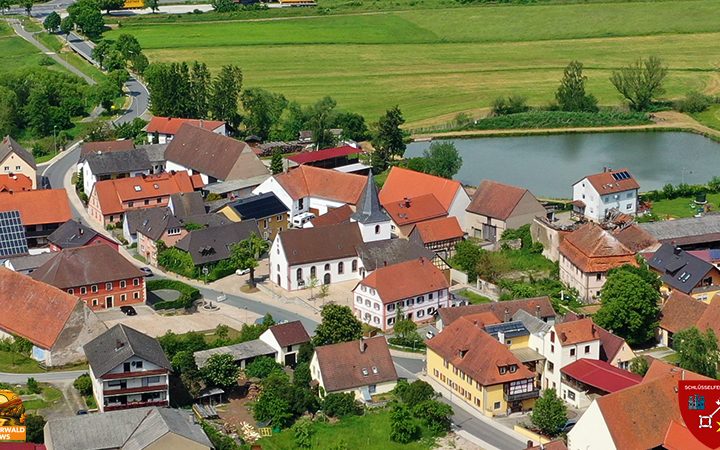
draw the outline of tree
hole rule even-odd
[[[31,14],[32,8],[34,3],[33,0],[22,0],[21,4],[25,10],[27,15],[30,16]]]
[[[134,71],[141,75],[143,74],[146,69],[149,65],[149,62],[146,56],[142,53],[134,55],[130,58],[130,62]]]
[[[281,173],[284,171],[282,152],[278,150],[273,151],[270,167],[270,169],[273,175]]]
[[[354,415],[358,415],[362,413],[362,406],[355,398],[354,393],[332,393],[326,395],[322,403],[323,412],[330,417],[342,418]]]
[[[415,440],[420,436],[420,429],[408,407],[402,404],[396,404],[391,408],[390,437],[391,441],[406,444]]]
[[[625,271],[618,271],[608,276],[601,293],[601,307],[593,318],[598,325],[624,338],[632,346],[645,344],[653,339],[659,312],[658,306],[659,292],[646,282],[638,275]]]
[[[293,418],[293,414],[290,403],[292,387],[287,376],[283,371],[279,373],[273,373],[262,381],[262,391],[257,401],[253,406],[253,414],[256,420],[263,421],[270,421],[273,426],[284,427],[290,423]]]
[[[46,31],[54,33],[59,29],[61,21],[61,17],[57,12],[53,11],[46,17],[43,23],[43,26]]]
[[[314,347],[311,341],[300,345],[298,353],[298,363],[302,363],[305,362],[310,363],[314,352]]]
[[[237,7],[233,0],[211,0],[211,5],[216,12],[229,12],[234,11]]]
[[[19,127],[21,116],[21,110],[18,103],[18,95],[12,90],[3,86],[0,86],[0,135],[4,136],[11,135],[15,135]]]
[[[0,12],[1,14],[5,14],[7,10],[11,7],[11,1],[9,0],[0,0]]]
[[[635,274],[639,276],[647,283],[652,286],[655,290],[659,290],[662,284],[660,277],[653,271],[649,267],[646,260],[642,257],[638,257],[638,266],[626,264],[609,270],[607,276],[610,276],[617,272],[623,271]]]
[[[571,61],[565,69],[563,78],[555,96],[559,106],[562,111],[574,111],[597,112],[597,100],[593,95],[585,93],[585,85],[587,78],[583,74],[583,64],[578,61]]]
[[[105,10],[109,16],[111,10],[117,10],[122,8],[124,4],[124,0],[98,0],[98,5],[101,10]]]
[[[67,10],[71,19],[81,32],[91,39],[95,39],[100,37],[104,28],[104,20],[98,3],[94,0],[78,0],[77,2],[69,6]]]
[[[236,384],[239,370],[230,354],[213,354],[207,361],[204,367],[200,369],[201,376],[208,384],[224,388],[228,388]]]
[[[610,80],[617,90],[628,102],[631,109],[635,111],[646,111],[652,104],[655,98],[656,98],[664,93],[663,82],[667,74],[667,69],[658,57],[652,56],[647,59],[640,58],[630,65],[612,73]]]
[[[398,106],[395,106],[387,111],[378,121],[376,135],[373,141],[373,145],[375,149],[373,156],[378,153],[376,161],[373,161],[373,165],[376,170],[385,170],[390,160],[396,156],[403,157],[406,147],[404,140],[404,134],[400,127],[405,121]],[[381,164],[377,167],[375,167],[377,163]]]
[[[42,390],[38,383],[33,377],[29,377],[27,380],[27,387],[28,391],[32,394],[38,394],[42,392]]]
[[[189,117],[196,118],[203,118],[207,117],[208,111],[208,104],[209,88],[211,84],[211,75],[205,63],[195,61],[192,65],[189,77]]]
[[[417,333],[417,324],[412,320],[402,318],[404,319],[396,320],[395,324],[393,328],[394,332],[399,338],[404,339],[408,338],[412,335]],[[396,310],[400,311],[400,307]]]
[[[211,94],[209,100],[209,109],[212,116],[217,120],[225,121],[235,128],[239,124],[240,118],[238,111],[238,99],[242,85],[242,73],[239,67],[232,65],[223,65],[221,70],[212,83]]]
[[[308,362],[301,362],[296,365],[293,374],[293,383],[296,387],[303,388],[307,388],[312,380],[312,378]]]
[[[66,41],[67,41],[69,33],[73,30],[74,26],[75,26],[74,21],[69,15],[61,20],[60,27],[60,32],[66,36]]]
[[[107,111],[111,111],[115,98],[119,97],[122,92],[115,84],[108,80],[105,80],[96,86],[96,99],[99,104]]]
[[[190,374],[197,375],[198,369],[192,352],[184,350],[181,351],[177,352],[171,361],[173,369],[176,373],[185,374],[185,373]]]
[[[643,377],[647,372],[649,368],[649,363],[647,359],[641,356],[639,356],[632,359],[629,366],[630,371]]]
[[[429,400],[435,399],[438,395],[434,390],[431,385],[424,381],[420,380],[417,380],[411,383],[399,382],[396,386],[395,391],[397,396],[407,405],[411,408],[413,408]]]
[[[40,444],[44,443],[44,428],[46,421],[43,416],[34,414],[28,414],[25,419],[26,433],[26,440],[29,442]]]
[[[341,112],[336,115],[334,122],[336,128],[342,129],[342,138],[357,141],[364,141],[370,139],[370,134],[367,125],[363,116],[359,114],[350,112]]]
[[[247,376],[255,378],[265,378],[272,373],[282,371],[283,368],[274,358],[263,356],[254,360],[246,366],[245,371]]]
[[[336,143],[334,137],[330,131],[335,115],[334,109],[336,106],[336,101],[327,95],[310,107],[307,114],[307,125],[313,133],[313,138],[318,149],[332,147]]]
[[[267,242],[254,233],[249,237],[242,241],[232,245],[230,258],[235,268],[243,270],[250,269],[249,280],[252,287],[255,287],[254,273],[258,265],[258,259],[268,251],[269,246]]]
[[[427,399],[413,407],[413,412],[415,416],[423,421],[423,422],[433,435],[441,435],[449,431],[451,427],[451,418],[453,414],[452,407],[445,403],[432,399]]]
[[[144,0],[144,4],[145,8],[150,8],[153,14],[159,11],[159,0]]]
[[[500,280],[502,276],[510,270],[510,262],[504,253],[497,252],[493,252],[481,249],[478,258],[475,271],[476,271],[478,277],[492,283],[496,283]]]
[[[529,110],[527,103],[527,99],[525,97],[518,95],[512,95],[506,98],[502,97],[498,97],[492,102],[491,111],[492,115],[496,116],[514,114],[525,112]]]
[[[117,50],[122,54],[125,60],[129,60],[135,55],[142,54],[142,49],[140,44],[135,37],[131,34],[123,33],[118,38],[114,45]]]
[[[306,418],[301,418],[293,425],[291,429],[293,433],[294,437],[295,448],[304,449],[308,449],[312,448],[312,437],[314,433],[312,422]]]
[[[556,436],[567,421],[567,409],[565,404],[556,394],[556,390],[551,388],[543,391],[535,403],[534,408],[530,416],[532,424],[540,430],[544,434],[550,436]]]
[[[362,325],[354,315],[351,309],[347,306],[329,303],[323,307],[321,313],[321,322],[317,327],[312,341],[315,346],[325,345],[352,341],[362,338]]]
[[[673,346],[679,356],[678,364],[681,368],[692,371],[711,378],[716,379],[718,374],[717,368],[720,361],[720,355],[718,352],[718,341],[712,329],[708,328],[704,334],[695,327],[691,327],[675,334],[673,338]]]
[[[104,68],[109,71],[114,71],[118,70],[125,69],[126,65],[126,60],[120,51],[113,47],[107,51],[104,55]]]
[[[92,50],[91,56],[100,66],[104,68],[104,61],[105,57],[110,50],[114,48],[114,42],[109,40],[100,40]]]
[[[83,374],[78,377],[73,383],[74,388],[83,396],[91,395],[93,393],[92,382],[88,374]]]
[[[249,134],[254,134],[258,136],[263,140],[267,140],[270,137],[271,129],[279,123],[282,114],[288,103],[285,97],[280,94],[276,94],[260,88],[250,88],[243,91],[241,97],[243,108],[246,113],[244,118],[244,122]]]
[[[452,142],[433,142],[428,149],[423,152],[426,159],[424,172],[444,178],[451,179],[460,170],[463,161],[456,148]]]

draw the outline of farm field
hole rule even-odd
[[[2,67],[0,67],[0,71],[7,70],[21,69],[29,67],[37,67],[44,55],[34,46],[15,34],[9,25],[4,22],[0,22],[0,55],[2,55]]]
[[[660,2],[605,3],[446,8],[259,21],[228,21],[152,23],[150,19],[122,21],[123,27],[105,34],[111,40],[121,33],[132,33],[138,38],[151,61],[203,60],[212,70],[230,62],[243,68],[245,87],[263,87],[308,104],[327,94],[337,99],[340,108],[365,114],[371,121],[394,103],[399,105],[410,122],[488,106],[495,97],[512,93],[524,94],[533,105],[551,103],[564,66],[574,58],[585,64],[589,90],[605,105],[620,104],[620,98],[608,80],[611,71],[642,56],[659,55],[671,69],[666,84],[668,98],[678,97],[692,89],[713,93],[720,86],[716,70],[720,55],[720,47],[716,45],[720,32],[720,3],[714,0],[677,0]]]

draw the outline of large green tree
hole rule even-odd
[[[258,259],[267,252],[269,247],[268,242],[253,233],[251,236],[244,240],[232,245],[230,258],[236,269],[244,270],[249,269],[249,281],[252,287],[255,287],[255,277],[254,279],[255,270],[258,266]]]
[[[331,147],[336,144],[334,136],[330,131],[335,120],[335,113],[336,101],[330,97],[326,96],[318,101],[309,108],[306,114],[307,118],[307,127],[312,131],[315,144],[320,149]]]
[[[557,395],[555,389],[545,389],[535,403],[533,410],[530,416],[532,424],[538,428],[544,435],[556,436],[567,421],[567,408],[565,404]]]
[[[569,63],[564,72],[563,78],[555,96],[561,110],[566,111],[575,111],[594,112],[598,111],[597,104],[597,99],[591,94],[586,93],[585,86],[587,79],[583,74],[583,64],[576,60]]]
[[[124,4],[124,0],[98,0],[98,5],[101,10],[105,10],[106,14],[109,15],[111,10],[117,10],[122,8]]]
[[[639,59],[630,65],[613,72],[610,79],[611,82],[622,96],[628,101],[630,108],[636,111],[645,111],[649,109],[655,99],[664,93],[663,82],[667,75],[668,71],[659,57],[652,56],[647,59]]]
[[[193,118],[206,118],[208,114],[209,88],[211,84],[211,75],[205,63],[194,61],[191,67],[189,77],[189,98],[188,117]]]
[[[659,313],[658,302],[660,297],[659,292],[637,274],[626,271],[618,271],[608,276],[601,293],[601,307],[592,319],[600,326],[622,337],[632,346],[646,344],[652,340],[657,326]]]
[[[61,20],[60,27],[60,32],[65,35],[67,41],[69,33],[74,29],[75,24],[73,18],[69,16],[67,16]]]
[[[263,140],[267,140],[270,136],[272,128],[278,125],[282,114],[288,103],[284,96],[280,94],[275,94],[269,91],[259,88],[250,88],[243,91],[241,97],[243,108],[246,114],[244,118],[244,124],[249,134],[254,134],[258,136]]]
[[[100,38],[104,28],[104,21],[99,3],[95,0],[79,0],[67,8],[68,14],[72,21],[83,34],[92,39]]]
[[[451,179],[460,170],[463,161],[456,148],[452,142],[433,142],[428,149],[423,152],[426,159],[424,167],[424,172],[444,178]]]
[[[351,309],[347,306],[330,303],[325,305],[322,309],[321,314],[321,323],[317,326],[313,340],[313,345],[318,346],[352,341],[362,338],[362,325],[354,315]]]
[[[224,65],[213,80],[209,103],[210,113],[214,119],[224,121],[228,123],[233,127],[237,127],[240,121],[240,116],[238,112],[238,99],[241,92],[242,84],[242,73],[239,67],[232,65]]]
[[[373,142],[374,151],[372,157],[373,168],[378,171],[382,171],[386,169],[390,161],[396,157],[403,157],[406,147],[404,140],[404,133],[400,127],[406,122],[398,106],[395,106],[387,111],[378,121],[376,133]]]
[[[205,365],[200,370],[201,375],[208,385],[218,386],[224,388],[229,388],[237,383],[239,369],[230,354],[214,354],[207,360]]]
[[[59,29],[61,21],[61,17],[57,12],[53,11],[47,16],[43,22],[43,26],[46,31],[54,33]]]
[[[336,115],[334,122],[336,128],[342,129],[342,138],[357,141],[364,141],[370,138],[369,130],[363,116],[359,114],[350,112],[341,112]]]
[[[284,171],[283,160],[282,154],[280,150],[275,150],[272,155],[270,169],[273,175],[281,173]]]
[[[624,271],[636,274],[642,278],[647,283],[652,286],[655,290],[659,290],[662,284],[660,277],[655,272],[651,270],[644,258],[638,256],[638,266],[627,264],[608,270],[608,276],[610,276],[617,272]]]
[[[690,328],[676,333],[673,338],[673,346],[679,355],[678,365],[683,368],[706,376],[711,378],[716,379],[718,374],[718,364],[720,361],[720,354],[718,350],[718,341],[712,329],[707,329],[704,334],[695,327]]]
[[[18,95],[12,90],[3,86],[0,86],[0,136],[15,135],[19,127],[21,116],[21,112],[18,103]]]
[[[133,35],[125,33],[119,35],[115,44],[116,49],[121,53],[126,60],[130,60],[134,56],[140,54],[142,51],[141,45]]]
[[[390,440],[396,442],[403,444],[409,443],[417,439],[420,435],[420,429],[415,418],[408,407],[403,404],[395,404],[391,409],[390,432]]]
[[[34,414],[29,414],[26,418],[25,424],[26,428],[26,440],[29,442],[40,444],[44,443],[44,428],[46,421],[44,417],[40,415]]]

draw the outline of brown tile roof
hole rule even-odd
[[[675,376],[668,376],[668,372],[659,374],[649,380],[647,374],[641,384],[601,397],[596,400],[606,425],[614,442],[616,448],[626,450],[645,450],[661,446],[671,421],[682,421],[676,392],[677,382],[682,372],[686,380],[707,380],[707,378],[689,371],[676,370]],[[651,366],[648,375],[653,370],[656,374],[658,369],[652,369],[659,363],[655,361]]]
[[[81,146],[80,160],[82,161],[88,154],[92,153],[103,152],[103,153],[107,152],[126,151],[136,149],[133,140],[120,140],[118,141],[106,141],[84,142]]]
[[[65,189],[46,189],[42,190],[21,191],[0,193],[0,211],[9,211],[16,210],[20,212],[21,220],[24,225],[30,225],[64,223],[72,218],[69,202]]]
[[[27,191],[31,190],[33,181],[27,176],[23,174],[0,174],[0,192]]]
[[[482,385],[488,386],[535,377],[533,373],[516,358],[509,348],[492,337],[477,325],[470,321],[463,319],[454,322],[427,342],[427,347]],[[507,370],[502,375],[499,367],[515,365],[517,369],[513,372]]]
[[[628,169],[624,168],[622,169],[612,170],[592,175],[586,177],[590,183],[600,195],[609,194],[635,189],[639,189],[639,185],[635,179],[630,175],[628,179],[616,180],[613,176],[613,174],[627,173],[629,176]]]
[[[668,450],[713,450],[709,447],[708,447],[699,441],[687,428],[684,423],[682,423],[676,420],[672,420],[664,438],[662,448]]]
[[[557,441],[552,441],[544,444],[530,447],[527,448],[527,450],[567,450],[567,446],[563,440],[555,440]]]
[[[637,265],[635,258],[635,253],[624,245],[609,232],[595,223],[588,223],[565,236],[559,248],[561,254],[571,261],[578,268],[585,273],[602,272],[627,264]]]
[[[676,379],[683,379],[683,370],[672,364],[670,364],[662,360],[650,357],[646,357],[650,364],[649,368],[644,377],[642,382],[645,383],[668,376],[673,377]],[[687,373],[693,373],[692,371]]]
[[[268,169],[251,149],[249,145],[244,142],[190,125],[184,123],[165,150],[165,159],[223,181],[234,180],[242,180],[271,174]]]
[[[221,121],[195,119],[177,118],[153,116],[146,127],[146,133],[153,133],[157,132],[162,134],[175,135],[183,124],[187,124],[210,131],[214,130],[224,125],[225,123]]]
[[[355,205],[359,200],[365,187],[367,178],[360,175],[344,173],[330,169],[325,169],[307,165],[303,165],[284,173],[275,175],[275,179],[294,200],[310,196]]]
[[[458,192],[463,189],[459,182],[398,167],[392,167],[388,176],[379,195],[380,200],[383,205],[387,203],[400,201],[406,198],[413,198],[429,194],[433,194],[447,212]]]
[[[356,246],[362,244],[362,237],[358,225],[352,221],[335,225],[297,229],[293,229],[282,231],[278,235],[287,260],[290,265],[327,261],[357,256]]]
[[[146,175],[127,178],[99,181],[94,185],[94,189],[97,193],[103,215],[120,213],[124,211],[123,202],[144,200],[159,197],[169,196],[173,194],[184,192],[193,192],[193,188],[187,171],[170,172],[154,175]]]
[[[492,311],[484,311],[482,312],[465,315],[461,317],[464,320],[466,320],[480,327],[480,328],[484,328],[489,325],[497,324],[502,323],[502,319],[498,318]]]
[[[422,222],[416,224],[413,230],[413,233],[417,232],[422,242],[425,244],[447,240],[462,239],[464,233],[456,217],[446,217]]]
[[[415,223],[441,217],[447,216],[447,210],[437,199],[433,194],[426,194],[421,196],[383,203],[383,206],[394,222],[399,226]]]
[[[613,230],[612,235],[626,247],[631,251],[636,253],[660,244],[649,232],[634,223],[619,230]]]
[[[712,329],[716,336],[720,335],[720,297],[716,294],[710,301],[707,307],[695,325],[699,330],[704,331],[708,329]]]
[[[485,312],[489,312],[495,315],[499,321],[504,321],[505,311],[507,309],[508,317],[512,317],[518,310],[523,310],[534,316],[539,312],[540,318],[555,318],[556,314],[548,296],[542,297],[504,301],[450,308],[440,308],[439,313],[445,327],[461,317]]]
[[[315,227],[318,227],[330,225],[334,225],[347,222],[350,222],[350,217],[353,213],[352,208],[346,204],[338,208],[331,209],[327,213],[313,219],[309,222]]]
[[[607,362],[612,361],[626,343],[624,339],[596,325],[599,335],[601,350],[600,359]]]
[[[695,326],[698,322],[707,308],[707,304],[675,289],[670,295],[663,306],[661,312],[660,328],[664,329],[672,333],[676,333],[682,330]]]
[[[29,152],[12,138],[9,135],[4,137],[2,141],[0,141],[0,161],[4,160],[9,155],[13,153],[30,165],[34,169],[36,169],[36,163],[33,155]]]
[[[396,381],[398,377],[384,336],[377,336],[372,338],[342,343],[316,347],[315,351],[326,392],[336,392],[373,384]],[[361,344],[365,346],[361,353]]]
[[[526,189],[501,183],[491,180],[483,180],[478,187],[466,211],[477,214],[502,220],[507,220],[512,214],[515,208],[525,194],[530,191]]]
[[[53,258],[31,273],[33,279],[64,289],[138,277],[142,279],[143,275],[139,269],[108,245],[100,244],[62,250]]]
[[[442,271],[435,266],[432,261],[420,258],[378,268],[359,283],[377,290],[379,296],[384,304],[448,288],[448,283]]]
[[[585,318],[583,319],[555,324],[554,327],[559,341],[562,346],[571,345],[597,340],[600,338],[598,328],[593,322],[591,318]]]
[[[305,343],[310,341],[310,338],[306,330],[299,320],[280,324],[274,325],[269,328],[280,346],[285,347]]]
[[[11,311],[12,314],[0,314],[0,327],[6,332],[19,335],[31,341],[36,345],[45,349],[51,349],[63,330],[68,319],[78,304],[78,298],[47,284],[36,281],[29,277],[0,267],[0,303],[4,311]]]

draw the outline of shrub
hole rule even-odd
[[[712,98],[696,91],[692,91],[687,93],[685,98],[676,102],[675,106],[678,111],[688,113],[698,113],[706,110],[710,105],[712,101]]]
[[[352,393],[331,393],[325,397],[322,404],[322,408],[325,414],[331,417],[336,417],[340,418],[355,415],[360,415],[362,412],[362,405],[357,401]]]
[[[530,129],[543,128],[595,127],[604,126],[637,125],[647,124],[651,122],[646,113],[633,112],[607,111],[597,113],[583,112],[549,111],[530,111],[526,112],[498,115],[478,120],[460,130],[512,129],[526,128]]]
[[[88,374],[82,374],[72,383],[75,388],[81,395],[86,396],[93,394],[92,386],[92,382]]]
[[[190,254],[179,249],[172,247],[161,251],[158,255],[158,264],[163,268],[183,276],[190,278],[194,278],[197,272],[193,261]]]
[[[492,114],[495,116],[509,115],[528,111],[527,101],[525,97],[517,95],[512,95],[506,98],[502,97],[499,97],[494,100],[492,104]]]
[[[42,390],[38,383],[34,378],[30,377],[27,381],[27,387],[28,391],[32,394],[37,394],[41,393]]]
[[[281,372],[283,369],[281,365],[274,360],[276,359],[267,356],[263,356],[256,359],[246,366],[245,370],[246,376],[262,379],[275,372]]]
[[[163,289],[168,289],[177,291],[181,294],[179,298],[173,301],[164,301],[153,304],[153,308],[157,310],[170,309],[190,308],[195,300],[199,299],[201,295],[198,289],[177,280],[163,279],[161,280],[155,280],[147,281],[146,285],[148,291],[151,291]]]

